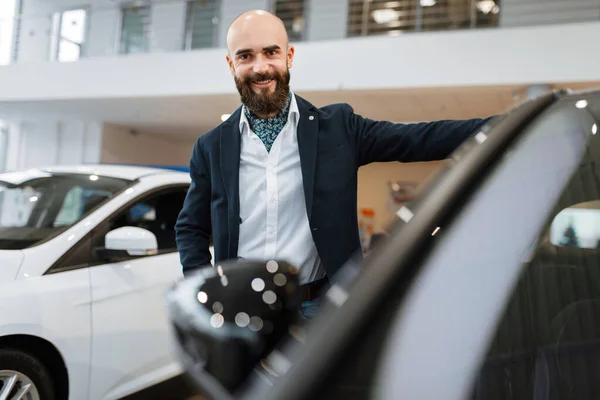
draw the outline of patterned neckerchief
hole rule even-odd
[[[280,113],[267,119],[264,119],[253,116],[245,106],[243,107],[244,113],[252,130],[262,141],[266,148],[267,152],[269,152],[275,140],[287,122],[291,101],[291,91],[288,96],[288,100],[286,105]]]

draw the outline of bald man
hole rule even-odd
[[[244,13],[231,24],[228,31],[226,60],[243,104],[224,122],[197,139],[190,162],[191,186],[176,225],[177,239],[184,274],[210,264],[209,238],[212,234],[216,262],[237,258],[260,260],[284,260],[298,267],[306,298],[310,301],[350,257],[361,257],[357,220],[357,171],[360,166],[375,162],[399,161],[404,162],[441,160],[445,158],[488,120],[448,121],[412,124],[399,124],[368,119],[356,114],[348,103],[317,108],[290,90],[290,70],[293,65],[295,50],[289,43],[283,21],[266,11],[255,10]]]

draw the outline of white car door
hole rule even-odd
[[[116,399],[178,375],[181,371],[171,352],[170,331],[163,300],[166,289],[183,275],[176,248],[174,226],[177,216],[183,205],[187,186],[179,186],[144,194],[123,208],[96,229],[92,238],[92,251],[98,259],[98,264],[90,269],[92,290],[92,335],[90,399]],[[104,246],[104,237],[109,231],[124,226],[134,226],[147,229],[156,235],[159,254],[104,263],[93,249]]]

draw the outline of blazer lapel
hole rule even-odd
[[[312,211],[316,162],[317,154],[318,134],[319,130],[318,125],[318,114],[312,105],[300,97],[296,96],[297,103],[300,116],[297,131],[298,144],[300,157],[307,214],[310,221]]]
[[[230,116],[227,123],[222,125],[220,139],[220,167],[225,190],[227,195],[228,208],[229,254],[229,258],[233,258],[237,257],[237,248],[239,233],[239,176],[240,154],[240,135],[239,124],[241,112],[241,106]]]

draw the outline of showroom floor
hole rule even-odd
[[[169,380],[151,388],[126,397],[120,400],[208,400],[200,395],[193,395],[197,392],[185,378],[181,377],[179,377]]]

